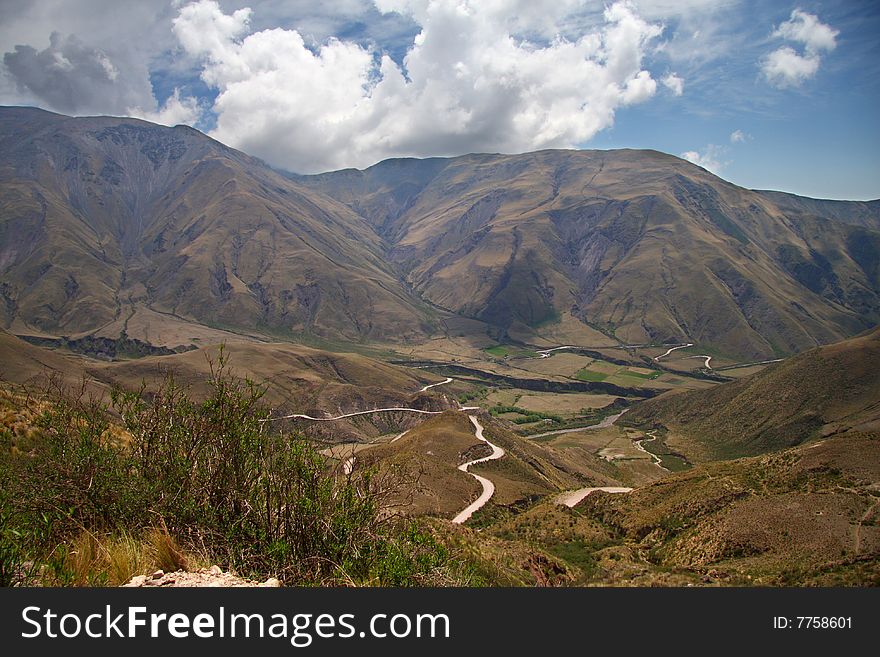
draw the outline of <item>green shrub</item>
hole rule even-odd
[[[138,536],[160,525],[172,544],[192,548],[245,575],[276,576],[291,584],[331,583],[396,585],[428,583],[442,571],[446,555],[439,545],[387,511],[391,500],[400,497],[401,482],[392,471],[361,469],[344,476],[330,468],[326,460],[303,437],[275,432],[267,409],[260,403],[264,390],[252,382],[232,377],[222,350],[219,360],[211,364],[210,393],[204,401],[196,401],[169,376],[151,393],[114,390],[111,409],[94,400],[57,394],[39,423],[45,437],[29,455],[5,455],[0,464],[9,486],[3,500],[0,545],[0,583],[13,584],[27,558],[41,562],[45,580],[64,585],[104,583],[91,571],[117,569],[108,553],[120,539],[98,540],[95,536]],[[158,550],[156,558],[177,567],[187,564],[181,550]],[[111,414],[121,418],[122,431],[110,423]]]

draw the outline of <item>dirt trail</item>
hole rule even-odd
[[[492,448],[492,455],[470,461],[460,465],[458,469],[471,475],[481,483],[483,490],[481,494],[477,499],[458,514],[451,522],[458,524],[463,524],[478,510],[484,506],[491,498],[494,493],[495,487],[491,481],[474,473],[470,473],[468,469],[473,465],[501,458],[505,454],[504,450],[488,441],[483,435],[483,427],[474,414],[468,417],[475,427],[475,437]]]
[[[669,470],[662,465],[662,459],[658,456],[650,452],[643,447],[642,443],[657,440],[656,430],[652,430],[645,434],[646,437],[639,440],[634,440],[633,443],[640,451],[646,454],[651,458],[653,463],[665,471],[669,472]]]
[[[694,355],[687,358],[700,358],[705,359],[705,363],[704,366],[705,368],[711,370],[712,368],[710,365],[711,359],[712,361],[712,356],[706,355]]]
[[[601,491],[614,494],[629,493],[634,489],[627,487],[587,487],[577,490],[564,492],[558,495],[554,498],[554,502],[559,505],[563,505],[571,508],[575,506],[590,494],[596,491]]]
[[[434,387],[444,385],[452,382],[454,380],[450,377],[447,377],[445,381],[440,382],[426,385],[419,390],[419,392],[424,392]]]
[[[677,349],[681,349],[694,346],[694,343],[688,343],[669,348],[664,354],[663,354],[652,359],[656,362],[667,356]]]

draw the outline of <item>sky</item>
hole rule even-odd
[[[518,153],[547,148],[650,148],[683,157],[742,187],[787,191],[816,198],[880,199],[880,4],[873,0],[831,1],[683,0],[241,0],[0,0],[0,105],[33,105],[69,115],[134,116],[166,125],[187,124],[282,169],[302,173],[368,166],[388,157],[454,156],[470,152]]]

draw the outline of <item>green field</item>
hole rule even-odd
[[[621,376],[633,377],[644,380],[653,380],[659,377],[662,373],[658,371],[655,371],[649,374],[638,372],[630,370],[624,369],[617,372],[616,375]]]
[[[609,374],[593,371],[586,368],[577,372],[576,377],[578,380],[590,382],[601,382],[608,378]]]
[[[535,358],[538,356],[537,351],[515,347],[511,345],[498,344],[484,349],[482,350],[493,356],[501,358],[513,357],[520,358]]]

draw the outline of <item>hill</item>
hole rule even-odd
[[[355,468],[375,466],[402,469],[413,480],[418,482],[411,497],[400,501],[403,510],[409,514],[426,514],[453,517],[477,497],[481,489],[473,476],[458,470],[458,466],[467,461],[488,455],[491,451],[474,436],[474,429],[466,413],[450,411],[422,422],[393,441],[356,452]],[[567,459],[559,452],[530,442],[508,430],[486,413],[479,413],[479,420],[485,428],[484,436],[505,451],[503,458],[474,466],[471,471],[490,479],[495,487],[495,491],[487,506],[476,513],[473,520],[487,522],[496,513],[525,504],[536,498],[592,483],[605,477],[582,464]]]
[[[236,342],[225,344],[222,351],[229,374],[236,380],[250,379],[265,389],[263,400],[279,416],[291,413],[305,413],[318,417],[333,416],[366,409],[403,406],[439,410],[453,406],[454,402],[443,395],[419,393],[422,386],[444,380],[428,373],[387,364],[360,354],[331,352],[287,343]],[[90,392],[106,399],[114,386],[134,391],[144,385],[148,392],[155,389],[169,374],[196,399],[204,399],[212,393],[209,384],[211,367],[219,366],[221,348],[217,344],[178,354],[105,362],[32,345],[0,330],[0,381],[23,385],[36,392],[44,389],[52,376],[69,389],[78,390],[84,380]],[[334,441],[362,441],[412,425],[412,414],[381,414],[326,423],[294,423],[295,427],[313,438]]]
[[[626,423],[666,427],[670,431],[666,443],[696,459],[748,456],[797,445],[810,439],[842,432],[850,429],[873,430],[880,428],[880,328],[864,335],[810,350],[742,379],[703,390],[668,394],[640,403],[626,416]]]
[[[446,159],[384,161],[363,171],[346,170],[296,179],[346,204],[365,218],[392,247],[388,254],[414,288],[435,305],[509,329],[536,327],[570,312],[627,343],[692,341],[723,353],[753,359],[791,353],[858,333],[880,321],[880,226],[876,203],[825,202],[741,189],[681,159],[653,151],[621,150],[617,151],[544,151],[519,155],[475,154]]]
[[[877,524],[878,503],[875,493],[880,476],[880,433],[849,432],[843,436],[763,456],[702,465],[638,489],[627,495],[590,495],[574,509],[605,528],[607,539],[616,545],[597,556],[606,577],[656,576],[671,572],[700,577],[701,583],[745,585],[877,585],[880,581],[880,528]]]

